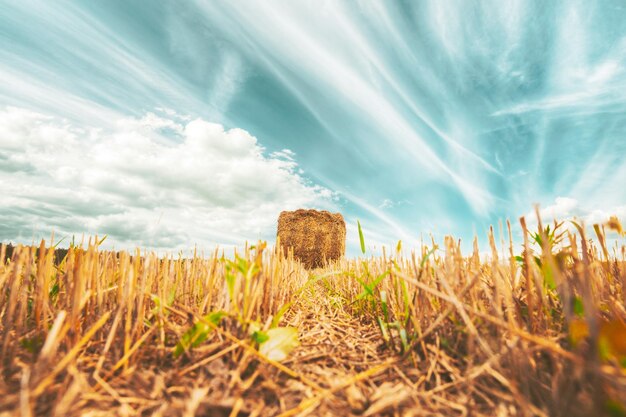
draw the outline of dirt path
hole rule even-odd
[[[347,313],[342,305],[329,296],[317,293],[312,295],[315,301],[306,303],[289,318],[288,322],[298,323],[301,345],[284,364],[322,389],[316,390],[299,381],[286,381],[287,388],[293,388],[284,399],[281,406],[286,415],[309,415],[322,416],[379,415],[386,410],[402,403],[404,395],[395,395],[407,388],[403,382],[399,380],[400,385],[391,382],[400,378],[394,374],[394,367],[387,364],[394,356],[382,345],[380,334],[377,328]]]

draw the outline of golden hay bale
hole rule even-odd
[[[299,209],[295,211],[284,211],[279,214],[277,235],[285,256],[291,248],[295,258],[301,261],[307,269],[323,266],[325,261],[341,259],[345,252],[346,229],[343,217],[340,213],[332,213],[325,211]]]

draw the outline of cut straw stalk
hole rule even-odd
[[[264,362],[274,367],[293,378],[300,380],[301,382],[317,391],[321,391],[324,390],[312,381],[302,375],[299,374],[282,364],[269,358],[261,353],[251,345],[249,341],[244,341],[236,337],[229,332],[216,325],[209,320],[206,320],[202,317],[196,315],[195,319],[202,322],[221,335],[236,345],[243,348],[247,352]],[[172,311],[177,311],[173,308],[167,308]],[[181,312],[176,312],[179,314],[184,314]]]
[[[33,397],[41,395],[48,386],[53,383],[55,377],[64,370],[67,365],[78,355],[83,346],[87,344],[97,331],[106,323],[110,316],[110,312],[106,312],[83,336],[78,342],[59,362],[53,369],[52,371],[45,376],[32,392]]]
[[[250,403],[258,399],[258,387],[273,384],[280,399],[284,388],[305,387],[298,395],[312,395],[314,400],[301,403],[295,411],[311,412],[321,403],[335,414],[345,414],[347,409],[335,409],[344,399],[339,395],[324,403],[331,394],[317,384],[309,369],[319,369],[320,382],[330,372],[362,366],[381,353],[370,337],[348,345],[364,357],[344,353],[340,344],[303,344],[301,354],[290,356],[288,366],[259,357],[250,341],[240,339],[220,326],[214,329],[220,340],[214,347],[204,347],[211,355],[194,363],[162,360],[179,328],[212,311],[245,311],[244,319],[267,324],[275,316],[299,328],[303,338],[314,340],[339,330],[347,335],[369,333],[374,322],[362,312],[356,312],[352,303],[362,289],[352,277],[367,273],[374,277],[391,270],[374,292],[373,309],[380,308],[379,290],[386,292],[386,322],[402,322],[413,343],[407,350],[413,361],[399,360],[394,366],[401,371],[377,377],[363,376],[374,391],[382,381],[435,391],[419,398],[411,396],[427,413],[443,415],[459,412],[467,400],[484,408],[470,410],[478,415],[495,415],[499,404],[522,407],[539,416],[539,410],[553,411],[571,401],[571,391],[562,387],[565,371],[582,393],[597,396],[603,391],[620,401],[626,377],[614,358],[601,361],[587,345],[595,342],[593,328],[581,348],[572,347],[565,341],[570,315],[563,294],[545,286],[527,235],[524,243],[521,282],[516,281],[521,266],[500,257],[501,262],[481,262],[477,244],[471,257],[464,258],[455,239],[445,239],[445,252],[423,248],[421,258],[384,255],[357,262],[344,259],[321,273],[333,279],[309,279],[301,267],[272,253],[262,258],[260,274],[238,274],[232,300],[225,289],[224,262],[216,251],[211,259],[144,259],[127,253],[96,252],[92,247],[81,255],[68,257],[57,269],[42,261],[41,248],[21,248],[12,253],[13,262],[0,264],[0,302],[5,375],[15,375],[3,389],[17,389],[7,394],[5,410],[19,411],[20,395],[39,407],[41,400],[35,393],[61,348],[71,351],[60,360],[70,362],[56,373],[70,372],[76,357],[76,375],[85,375],[95,362],[94,378],[98,382],[100,369],[110,361],[117,370],[131,363],[134,355],[142,355],[142,367],[128,366],[128,370],[148,374],[156,363],[177,379],[175,392],[187,392],[204,373],[189,374],[220,357],[236,371],[225,385],[244,393],[245,409],[261,410]],[[625,266],[626,250],[608,264],[605,249],[596,249],[579,229],[580,243],[570,234],[572,262],[561,266],[546,254],[547,266],[561,268],[560,286],[583,298],[585,322],[601,312],[617,320],[624,320]],[[72,411],[87,413],[94,404],[110,401],[115,391],[121,400],[147,408],[147,404],[130,400],[146,394],[133,394],[132,374],[126,373],[107,382],[111,395],[85,394]],[[257,368],[242,383],[237,377],[252,356],[301,382],[304,375],[309,383],[280,386]],[[83,342],[80,333],[66,337],[73,323],[92,330],[104,312],[117,313],[96,349],[84,350],[95,338]],[[493,356],[485,355],[476,334],[495,352],[505,340],[518,338],[523,342],[511,347],[512,362],[502,360],[481,368]],[[160,348],[157,355],[144,354],[155,330],[159,331]],[[52,395],[66,396],[68,384],[51,383],[43,390]],[[329,309],[320,326],[303,324],[322,308]],[[162,413],[177,413],[170,399],[160,397],[149,404],[163,402]],[[603,384],[589,384],[578,375],[602,375]],[[13,364],[33,360],[28,378]],[[37,360],[31,349],[38,349],[33,341],[47,334]],[[253,250],[246,249],[243,259],[249,264],[258,262]],[[277,403],[256,403],[276,412]],[[459,396],[461,384],[469,386],[462,400]],[[73,284],[77,279],[84,290],[80,295]],[[449,385],[465,375],[475,378]],[[224,397],[229,411],[236,401]],[[528,309],[527,328],[523,323],[524,308]],[[143,328],[148,319],[157,329]],[[159,301],[150,301],[150,294],[157,294]],[[52,282],[61,283],[52,294]],[[498,306],[506,308],[499,317]],[[50,284],[41,281],[49,275]],[[126,329],[130,312],[130,329]]]
[[[437,290],[427,286],[409,276],[399,273],[397,274],[412,284],[418,287],[426,292],[454,305],[460,304],[465,310],[501,328],[505,329],[526,340],[541,346],[562,357],[578,363],[581,363],[581,358],[571,352],[565,350],[557,344],[546,339],[529,333],[521,329],[514,327],[513,325],[486,313],[479,311],[474,307],[465,303],[461,303],[453,298]]]
[[[323,400],[343,390],[360,381],[370,378],[379,374],[393,366],[397,363],[398,359],[390,359],[385,362],[372,367],[347,379],[340,384],[330,389],[323,390],[316,396],[302,400],[298,406],[279,415],[278,417],[289,417],[306,412],[312,412],[321,402]]]

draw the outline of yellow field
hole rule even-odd
[[[399,248],[380,257],[345,260],[311,272],[261,243],[229,258],[216,251],[209,257],[158,258],[154,254],[100,251],[94,241],[84,248],[72,247],[64,258],[55,260],[53,247],[18,247],[0,267],[0,415],[106,416],[110,415],[203,416],[387,415],[444,416],[626,416],[626,267],[624,248],[607,247],[603,226],[595,229],[594,244],[580,227],[576,236],[553,225],[534,234],[528,233],[524,251],[510,246],[506,254],[496,252],[496,240],[490,236],[492,254],[488,261],[480,260],[478,247],[467,257],[453,238],[425,247],[418,253],[405,253]],[[2,246],[0,255],[6,260],[6,246]]]

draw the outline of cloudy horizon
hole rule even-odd
[[[279,211],[313,207],[343,213],[348,227],[348,255],[358,254],[357,218],[364,226],[368,247],[392,245],[401,238],[406,247],[417,247],[422,237],[452,235],[469,243],[476,234],[484,244],[489,226],[509,218],[519,234],[517,219],[539,203],[546,218],[579,218],[588,223],[603,223],[611,214],[626,219],[626,6],[616,0],[595,3],[518,0],[506,3],[488,0],[470,5],[452,1],[396,2],[370,1],[274,2],[169,1],[152,4],[118,0],[101,3],[26,1],[0,3],[0,242],[29,243],[55,236],[108,235],[107,244],[120,248],[144,247],[170,251],[235,246],[259,239],[273,241]]]

